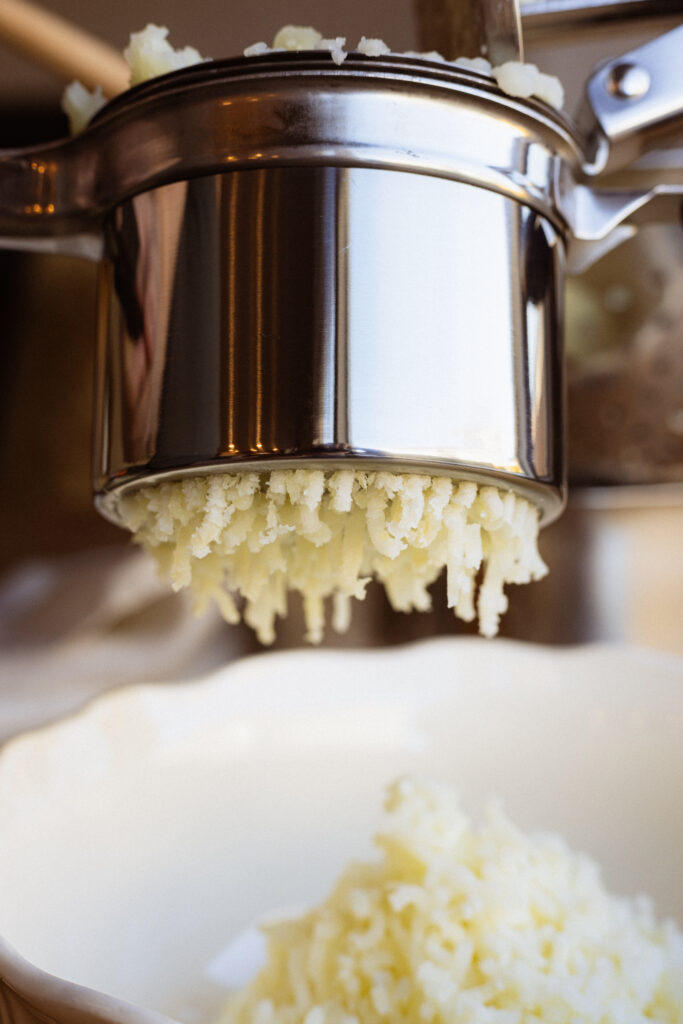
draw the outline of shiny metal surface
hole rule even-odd
[[[424,8],[430,7],[430,13],[436,12],[442,27],[449,30],[445,47],[443,31],[441,38],[440,51],[448,58],[484,56],[495,66],[512,60],[521,62],[524,58],[519,0],[445,0],[437,6],[427,0],[423,0],[417,16],[425,15]]]
[[[248,60],[241,58],[200,65],[139,85],[106,106],[83,135],[39,149],[0,154],[0,234],[6,240],[21,236],[63,235],[91,231],[108,211],[132,194],[196,175],[263,166],[308,165],[366,166],[448,177],[501,191],[556,220],[553,169],[558,158],[571,167],[581,166],[580,142],[569,121],[544,103],[518,100],[503,94],[489,77],[439,63],[402,57],[368,58],[349,56],[340,68],[320,54],[278,53]]]
[[[683,137],[683,29],[683,25],[599,67],[588,81],[586,89],[587,104],[578,116],[578,124],[587,137],[587,156],[595,171],[601,173],[632,162],[659,143],[666,145],[681,144]],[[639,83],[637,91],[616,89],[615,82],[624,79],[624,68],[628,68],[627,80]]]
[[[583,82],[598,58],[594,45],[596,33],[601,32],[608,47],[604,57],[611,58],[634,45],[635,40],[628,36],[628,29],[641,26],[652,35],[676,24],[683,16],[683,0],[521,0],[520,9],[522,30],[528,59],[538,64],[537,46],[563,47],[568,43],[571,48],[573,60],[566,62],[561,71],[552,62],[552,54],[541,54],[544,69],[559,75],[572,94],[575,85]],[[425,51],[436,50],[451,58],[461,55],[474,56],[479,52],[481,34],[467,37],[468,27],[463,31],[463,9],[468,7],[460,0],[413,0],[418,36],[418,48]],[[586,53],[596,53],[592,60],[585,61]],[[624,45],[623,36],[626,28],[628,41]]]
[[[584,28],[609,23],[620,26],[636,19],[640,21],[679,14],[683,15],[683,0],[526,0],[521,9],[524,33],[534,36],[540,33],[551,35],[569,27],[576,28]]]
[[[581,273],[635,234],[638,226],[660,224],[664,225],[677,224],[681,219],[683,208],[683,183],[640,185],[635,188],[596,189],[574,182],[562,189],[559,198],[559,208],[571,229],[568,239],[568,271],[574,274]]]
[[[428,175],[365,168],[273,167],[192,179],[144,193],[116,209],[106,231],[108,262],[102,281],[97,487],[100,507],[114,518],[120,489],[169,475],[235,468],[289,466],[305,460],[320,465],[356,465],[448,473],[511,486],[528,495],[550,520],[560,512],[563,495],[561,357],[558,334],[563,244],[554,228],[533,210],[493,191]]]
[[[651,79],[647,69],[636,63],[622,61],[612,66],[607,79],[606,84],[610,93],[623,100],[643,98],[651,87]]]
[[[483,9],[486,29],[486,40],[484,52],[494,67],[510,61],[524,61],[524,51],[519,0],[481,0],[478,6]]]
[[[373,60],[351,55],[339,69],[326,55],[289,53],[203,64],[141,85],[107,106],[80,138],[0,159],[0,236],[56,240],[79,236],[76,249],[97,257],[99,249],[86,241],[104,227],[106,259],[102,270],[96,485],[102,510],[116,518],[116,494],[152,478],[249,466],[357,463],[491,480],[520,489],[538,505],[546,522],[560,512],[564,493],[560,313],[566,240],[604,245],[604,238],[644,197],[600,196],[577,182],[585,156],[572,124],[545,104],[506,97],[490,78],[441,63],[393,56]]]
[[[55,238],[59,251],[73,251],[72,235],[87,240],[75,250],[97,256],[92,240],[108,211],[132,194],[196,175],[263,166],[315,165],[376,167],[444,177],[495,190],[529,206],[579,242],[601,240],[638,208],[640,222],[668,219],[677,211],[680,188],[608,193],[579,183],[583,172],[593,175],[626,161],[633,148],[640,153],[669,125],[682,132],[675,90],[662,84],[676,64],[676,48],[683,27],[642,49],[664,61],[646,97],[631,103],[632,136],[612,120],[604,128],[596,123],[596,112],[590,104],[582,116],[581,131],[544,103],[516,100],[502,93],[489,77],[441,63],[398,57],[364,59],[352,55],[337,69],[318,54],[272,54],[253,60],[237,59],[196,66],[139,86],[105,108],[83,135],[40,149],[0,154],[0,247],[44,246],[46,237]],[[668,103],[660,122],[653,104],[658,96]],[[605,91],[599,71],[590,86]]]

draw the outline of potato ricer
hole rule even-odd
[[[452,475],[510,488],[532,500],[546,522],[560,514],[565,487],[561,321],[565,270],[584,266],[633,232],[641,220],[678,216],[683,197],[674,186],[622,191],[600,187],[600,177],[681,133],[683,26],[596,70],[587,84],[585,109],[575,123],[542,102],[506,96],[489,77],[452,65],[414,57],[349,55],[340,67],[320,52],[279,53],[200,64],[135,87],[108,104],[78,137],[28,150],[3,152],[0,162],[0,234],[4,245],[67,252],[100,260],[95,489],[99,509],[116,521],[119,496],[143,484],[190,474],[303,466],[375,468]]]

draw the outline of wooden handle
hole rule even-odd
[[[34,61],[48,68],[68,80],[76,77],[89,89],[101,85],[105,96],[111,98],[129,87],[130,71],[122,55],[112,47],[58,16],[26,0],[0,0],[0,39],[18,50]]]

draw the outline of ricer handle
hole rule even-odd
[[[103,236],[101,228],[101,211],[94,210],[94,184],[97,179],[97,144],[92,142],[90,131],[79,136],[49,143],[45,146],[13,150],[0,150],[0,249],[66,254],[96,260],[102,258]]]
[[[129,87],[130,71],[122,55],[111,46],[63,18],[27,0],[0,0],[0,39],[22,53],[32,61],[51,70],[66,80],[76,78],[89,88],[102,87],[104,95],[111,98]]]
[[[587,82],[584,104],[577,118],[577,125],[586,138],[587,165],[585,169],[589,174],[600,174],[630,164],[644,153],[657,148],[661,137],[680,133],[683,146],[683,24],[622,56],[612,59],[598,67]]]
[[[86,216],[85,210],[71,209],[64,199],[71,191],[78,196],[86,190],[75,186],[92,178],[93,159],[90,147],[66,141],[26,150],[0,151],[0,249],[26,250],[68,254],[99,260],[102,252],[102,238],[99,226]],[[28,0],[0,0],[0,39],[34,62],[51,70],[64,79],[77,78],[90,89],[101,85],[104,96],[111,98],[127,89],[130,81],[130,70],[123,56],[111,46],[76,25]]]

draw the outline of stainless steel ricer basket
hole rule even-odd
[[[603,168],[609,154],[610,124],[583,133],[545,103],[508,97],[486,75],[415,58],[350,56],[340,68],[321,53],[278,54],[199,65],[135,88],[107,106],[82,136],[41,149],[5,155],[0,163],[0,233],[11,242],[61,248],[102,259],[95,488],[101,509],[115,520],[118,497],[129,487],[185,474],[301,465],[374,467],[451,474],[516,489],[534,502],[547,522],[561,511],[564,487],[561,315],[566,251],[583,263],[620,237],[613,229],[640,216],[658,191],[602,194],[580,178]]]

